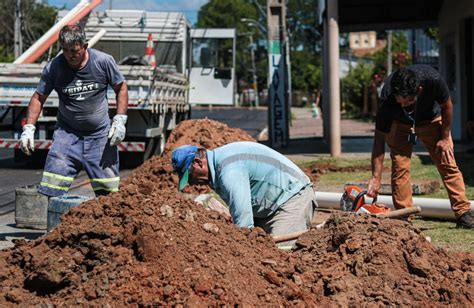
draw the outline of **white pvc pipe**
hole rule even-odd
[[[20,64],[22,63],[35,53],[37,49],[41,48],[50,41],[52,37],[58,33],[61,29],[63,27],[81,11],[86,8],[90,4],[88,0],[81,0],[79,3],[54,25],[38,40],[29,48],[21,55],[14,61],[14,64]],[[49,49],[49,46],[45,47]]]
[[[107,31],[106,29],[102,29],[96,33],[88,42],[88,46],[89,48],[93,47],[106,33]]]
[[[413,206],[417,206],[421,207],[421,211],[418,215],[424,217],[442,219],[449,219],[454,220],[455,218],[453,211],[452,212],[450,201],[446,199],[428,198],[413,198]],[[342,193],[323,192],[317,191],[315,193],[316,199],[320,208],[335,209],[340,209],[340,200],[342,196]],[[393,209],[394,208],[391,196],[379,195],[376,202],[383,204]],[[471,201],[471,213],[474,213],[474,202]],[[371,202],[372,199],[367,198],[367,202]]]

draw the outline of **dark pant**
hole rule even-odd
[[[59,128],[55,132],[53,138],[53,144],[49,152],[47,157],[42,179],[38,191],[43,194],[52,197],[60,196],[67,193],[78,172],[84,168],[90,179],[92,187],[96,195],[102,195],[111,192],[118,191],[119,181],[119,166],[118,151],[116,146],[112,147],[109,145],[107,136],[95,137],[81,137]]]

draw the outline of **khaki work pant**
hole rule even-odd
[[[294,232],[308,230],[310,227],[313,216],[314,208],[317,207],[317,202],[315,198],[315,193],[311,184],[305,187],[278,208],[274,214],[265,218],[254,218],[254,225],[260,227],[272,235],[280,235],[289,234]],[[280,247],[293,246],[296,240],[291,240],[277,244]]]
[[[457,219],[466,212],[470,210],[470,203],[465,194],[465,187],[463,177],[453,157],[447,161],[442,161],[441,154],[436,153],[436,143],[441,137],[441,118],[439,117],[428,123],[415,127],[416,135],[418,136],[418,140],[423,142],[438,170],[448,194],[452,209]],[[395,208],[400,209],[410,207],[413,205],[411,184],[410,179],[410,169],[412,150],[413,146],[408,141],[408,136],[410,131],[411,125],[395,121],[393,121],[390,132],[386,137],[386,142],[391,150],[392,171],[391,175],[392,197]]]

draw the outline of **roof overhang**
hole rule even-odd
[[[397,29],[420,28],[434,26],[438,26],[438,16],[444,0],[338,0],[338,16],[339,28],[341,32]],[[320,0],[320,10],[323,11],[326,6],[326,1],[336,1],[334,0]]]

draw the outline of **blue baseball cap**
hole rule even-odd
[[[189,176],[189,170],[192,164],[196,154],[198,150],[198,147],[193,145],[185,145],[175,149],[172,153],[172,164],[175,172],[177,172],[179,177],[179,181],[178,190],[181,191],[187,185]]]

